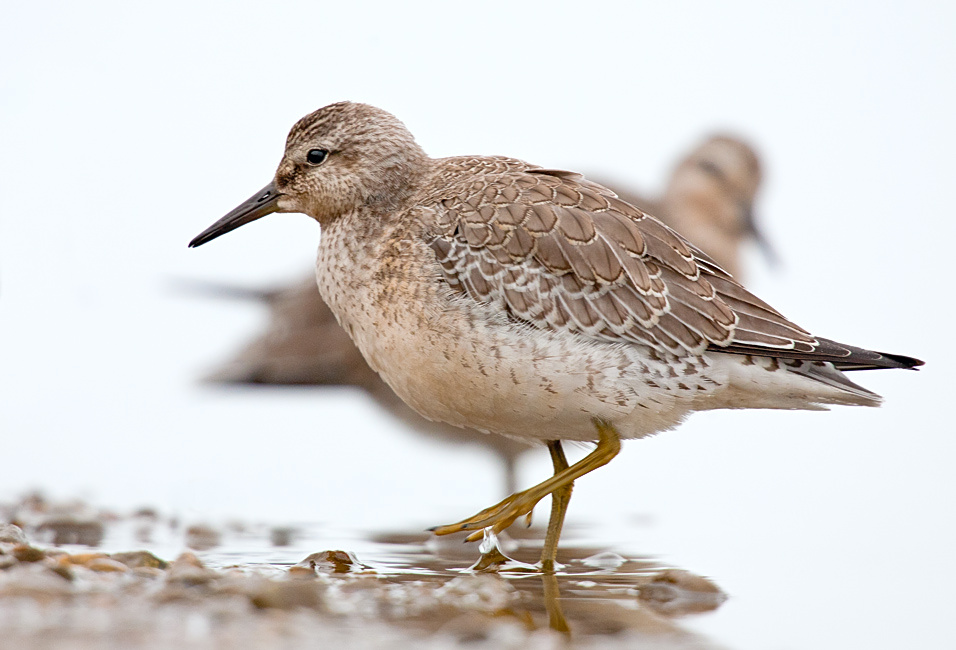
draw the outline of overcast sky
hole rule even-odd
[[[0,33],[0,500],[33,486],[122,508],[146,503],[192,516],[322,519],[349,526],[421,528],[467,515],[498,498],[498,469],[485,451],[443,447],[402,428],[351,391],[233,392],[200,387],[196,380],[263,326],[265,314],[252,305],[211,300],[180,290],[184,279],[266,288],[299,278],[310,270],[320,229],[300,215],[275,215],[194,251],[185,247],[191,238],[271,179],[291,123],[322,105],[345,99],[375,103],[402,118],[430,155],[505,154],[550,167],[589,171],[655,194],[678,157],[714,130],[735,132],[755,144],[767,173],[756,207],[784,263],[774,271],[752,250],[747,262],[749,287],[812,332],[840,341],[925,358],[922,372],[871,372],[854,378],[887,398],[880,410],[841,408],[829,413],[709,413],[693,417],[680,431],[629,444],[613,464],[578,482],[568,520],[595,526],[647,514],[656,524],[631,546],[714,578],[735,597],[699,628],[737,647],[899,647],[913,641],[906,620],[946,621],[952,611],[954,457],[953,390],[952,186],[956,175],[956,14],[951,3],[626,3],[450,3],[166,2],[146,8],[135,3],[7,3]],[[522,483],[529,485],[550,471],[545,453],[522,465]],[[953,631],[921,623],[927,643]],[[807,596],[824,575],[834,594]]]

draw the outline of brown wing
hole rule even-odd
[[[746,353],[813,352],[820,342],[739,285],[713,261],[666,226],[620,199],[611,191],[571,172],[531,169],[486,176],[484,183],[473,183],[459,195],[444,198],[436,204],[439,233],[431,242],[448,283],[478,300],[497,304],[518,320],[544,328],[577,332],[600,340],[637,342],[678,354],[698,354],[711,347],[734,352],[736,346],[746,346]]]

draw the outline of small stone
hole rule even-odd
[[[92,519],[82,519],[67,515],[49,517],[36,528],[38,534],[50,539],[50,543],[56,545],[77,544],[95,547],[99,546],[105,533],[104,524],[100,521]]]
[[[65,557],[71,564],[75,565],[86,566],[91,562],[98,559],[107,558],[108,556],[104,553],[92,552],[94,553],[81,553],[71,554]]]
[[[12,554],[20,563],[29,563],[38,562],[44,559],[46,555],[43,550],[24,544],[19,544],[12,549]]]
[[[198,557],[194,554],[187,551],[182,554],[170,564],[166,575],[168,582],[177,583],[184,585],[194,585],[205,584],[213,580],[216,576],[215,572],[204,567]]]
[[[20,527],[12,524],[0,524],[0,544],[27,544],[28,540]]]
[[[142,551],[137,551],[114,553],[109,556],[112,559],[122,563],[130,568],[134,568],[147,567],[159,569],[166,569],[169,563],[144,550]]]
[[[155,578],[164,576],[165,572],[160,568],[144,566],[139,566],[131,569],[134,575],[149,578]]]
[[[207,550],[215,547],[219,545],[221,540],[221,536],[218,530],[208,525],[202,524],[197,524],[187,528],[185,543],[189,548],[197,550]]]
[[[330,550],[311,554],[294,566],[303,569],[309,569],[317,573],[347,573],[353,570],[354,567],[361,567],[357,560],[351,553],[340,550]]]
[[[158,521],[159,517],[158,511],[154,508],[146,506],[148,507],[141,507],[132,513],[132,517],[142,519],[150,520],[154,522]]]
[[[51,562],[47,566],[58,575],[71,582],[74,578],[74,572],[68,556],[62,555]]]
[[[726,600],[727,596],[711,581],[687,571],[678,569],[667,569],[657,574],[646,584],[640,587],[638,597],[643,603],[658,612],[668,615],[680,615],[710,611],[717,608]]]
[[[171,568],[176,568],[184,566],[190,566],[198,568],[205,568],[201,560],[193,553],[189,551],[185,551],[178,556],[172,563]]]
[[[273,546],[279,547],[290,546],[292,543],[295,532],[296,532],[294,528],[286,526],[278,526],[272,528],[270,531],[270,540]]]
[[[129,571],[129,567],[122,563],[107,557],[93,559],[85,565],[86,567],[91,570],[99,572],[111,572],[120,573]]]

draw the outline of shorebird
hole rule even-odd
[[[542,498],[552,495],[552,509],[541,557],[541,571],[553,573],[558,543],[574,480],[614,459],[624,438],[638,438],[675,427],[691,412],[723,408],[823,409],[832,404],[877,406],[882,398],[851,381],[843,371],[920,366],[923,362],[910,357],[871,351],[813,336],[741,286],[706,254],[662,223],[577,173],[538,167],[515,158],[475,156],[430,159],[396,116],[367,104],[340,102],[311,113],[294,124],[273,181],[192,240],[193,248],[273,212],[301,212],[317,220],[322,228],[315,273],[321,294],[368,362],[406,403],[426,418],[545,444],[551,455],[555,475],[464,520],[432,529],[439,535],[470,530],[469,541],[481,538],[485,529],[496,534],[530,513]],[[562,440],[597,442],[595,449],[573,465],[566,463]]]
[[[753,240],[771,262],[776,262],[776,256],[768,241],[763,235],[754,216],[753,202],[761,181],[761,171],[759,161],[753,149],[741,139],[726,135],[714,135],[705,140],[680,161],[673,171],[663,194],[655,203],[643,202],[642,197],[632,195],[625,191],[618,191],[619,198],[653,215],[705,252],[725,271],[740,282],[742,247]]]
[[[358,387],[372,397],[377,404],[412,428],[433,438],[454,443],[477,443],[495,453],[504,469],[504,495],[517,491],[517,458],[532,447],[523,441],[426,420],[405,404],[366,362],[320,295],[313,272],[298,283],[268,291],[218,289],[218,293],[256,299],[268,305],[270,316],[267,328],[206,378],[212,382],[289,385],[344,385]],[[616,188],[619,197],[659,219],[702,247],[723,268],[738,279],[742,246],[752,239],[770,251],[754,223],[752,205],[760,180],[760,167],[754,150],[740,139],[721,135],[707,138],[677,163],[662,196],[653,200],[626,189]]]

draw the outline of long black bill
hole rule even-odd
[[[190,248],[198,247],[212,240],[241,226],[274,212],[278,211],[277,201],[280,195],[276,192],[274,183],[270,182],[269,184],[223,217],[192,240],[189,244]]]
[[[780,262],[779,257],[770,242],[764,235],[757,225],[757,221],[751,206],[745,207],[745,227],[748,234],[750,234],[767,259],[768,263],[772,266],[778,266]]]

